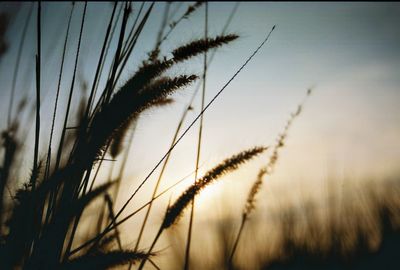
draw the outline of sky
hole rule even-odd
[[[267,43],[204,114],[203,142],[200,161],[202,173],[226,157],[255,145],[273,146],[278,135],[283,129],[290,115],[303,99],[308,88],[313,87],[313,93],[304,105],[303,112],[294,122],[273,175],[268,183],[272,189],[286,186],[321,187],[324,180],[330,176],[340,178],[384,178],[398,173],[400,157],[400,88],[400,3],[322,2],[242,2],[227,31],[240,35],[238,40],[218,50],[207,74],[206,91],[206,102],[210,100],[242,65],[262,41],[275,24],[275,29]],[[154,166],[167,150],[183,110],[190,99],[195,87],[190,87],[174,95],[175,103],[168,107],[145,112],[141,117],[134,135],[126,180],[123,184],[121,198],[127,197]],[[63,2],[43,3],[42,18],[43,85],[41,114],[43,118],[49,117],[54,99],[62,45],[71,4]],[[86,80],[90,86],[113,4],[89,2],[82,41],[81,56],[78,63],[77,88]],[[2,3],[0,10],[12,11],[14,16],[5,37],[10,44],[9,52],[0,59],[0,110],[1,130],[5,127],[11,83],[18,44],[30,3]],[[200,201],[210,197],[217,202],[223,193],[232,194],[239,203],[243,202],[259,168],[268,160],[269,152],[233,175],[229,185],[222,181],[199,198]],[[175,149],[165,179],[165,187],[194,171],[198,128],[196,124]],[[134,72],[153,45],[160,26],[165,3],[157,3],[119,83],[123,84]],[[34,66],[36,9],[32,15],[24,48],[20,73],[17,82],[17,100],[26,94],[34,102]],[[161,47],[161,54],[170,57],[172,49],[204,35],[204,5],[187,19],[182,21]],[[61,83],[62,98],[66,98],[71,79],[83,3],[77,3],[72,17],[71,38],[68,46],[65,77]],[[235,3],[211,2],[209,6],[209,37],[220,33]],[[172,70],[171,74],[189,73],[202,74],[202,56]],[[186,122],[187,126],[198,113],[201,100],[197,97],[192,111]],[[188,4],[172,4],[171,11],[179,7],[177,14],[183,14]],[[28,155],[23,158],[26,176],[33,158]],[[43,120],[43,138],[48,138],[49,121]],[[132,23],[140,5],[134,2]],[[28,141],[33,139],[32,131],[26,143],[26,149],[33,152]],[[28,112],[24,117],[26,125],[32,122]],[[153,180],[143,190],[150,192]],[[75,101],[79,100],[79,90],[76,90]],[[62,113],[66,109],[62,103],[59,109]],[[117,48],[115,40],[110,50]],[[179,187],[174,194],[179,194]],[[194,180],[189,178],[187,184]]]

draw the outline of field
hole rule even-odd
[[[0,52],[1,104],[0,127],[0,269],[355,269],[397,269],[400,241],[399,102],[400,40],[396,26],[400,13],[400,4],[356,3],[255,3],[175,2],[33,2],[19,3],[3,2],[0,7]]]

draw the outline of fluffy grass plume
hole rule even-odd
[[[127,89],[123,89],[116,94],[108,105],[104,107],[95,117],[93,120],[88,140],[88,150],[89,158],[93,158],[100,155],[100,152],[107,142],[124,124],[128,120],[141,112],[157,103],[180,88],[185,87],[198,78],[194,75],[183,75],[173,78],[164,77],[157,80],[143,89],[139,95],[136,95]]]
[[[162,226],[163,228],[167,228],[171,226],[177,222],[185,209],[190,203],[193,198],[203,189],[210,184],[215,180],[228,173],[239,168],[239,166],[248,161],[254,157],[260,154],[268,148],[264,147],[254,147],[254,148],[244,151],[225,160],[221,163],[206,173],[203,177],[199,179],[187,189],[182,194],[167,210]]]
[[[212,38],[202,39],[194,41],[186,45],[180,47],[176,49],[172,52],[175,61],[182,61],[204,52],[211,48],[216,48],[229,43],[237,39],[239,36],[235,34],[229,34],[227,35],[223,35]]]

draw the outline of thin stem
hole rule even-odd
[[[163,226],[160,226],[160,228],[155,237],[147,253],[147,255],[150,255],[156,243],[164,230]],[[139,266],[138,270],[142,270],[147,260],[147,258],[144,258],[141,262],[140,266]]]
[[[178,137],[180,131],[188,113],[193,103],[197,93],[199,89],[200,84],[197,84],[197,87],[194,92],[187,106],[185,107],[181,117],[174,134],[173,138],[171,142],[170,149],[174,145]],[[170,156],[172,152],[170,152],[165,159],[158,178],[155,186],[153,191],[152,200],[157,193],[160,184],[168,163]],[[138,239],[136,243],[135,250],[137,250],[143,233],[144,233],[144,229],[147,223],[148,217],[152,207],[152,203],[150,203],[145,215],[139,234]],[[239,3],[236,4],[223,28],[221,35],[224,35],[233,17],[237,10]],[[216,49],[214,49],[209,60],[208,61],[207,66],[210,65],[215,55]],[[116,184],[119,186],[119,183]]]
[[[171,19],[172,20],[183,5],[183,2],[174,2],[177,4],[174,10],[172,10],[169,17],[168,18],[169,21]]]
[[[233,258],[235,253],[241,236],[245,223],[245,222],[247,219],[247,215],[243,215],[242,218],[241,224],[237,235],[235,239],[235,241],[230,255],[228,265],[231,266],[232,264]]]
[[[105,158],[104,158],[110,145],[110,142],[108,142],[106,146],[105,150],[102,154],[100,161],[96,169],[96,171],[91,183],[90,188],[89,186],[89,191],[91,191],[93,189],[95,181],[96,181],[97,177],[102,165],[103,161],[105,161]],[[82,183],[82,185],[79,189],[79,192],[83,189],[86,183]]]
[[[111,221],[112,220],[114,219],[113,202],[111,198],[107,193],[105,196],[105,199],[109,213],[109,217]],[[119,249],[122,250],[122,243],[120,238],[120,234],[118,228],[119,227],[116,227],[114,228],[118,245]]]
[[[101,229],[103,222],[103,218],[105,213],[105,209],[107,205],[108,201],[106,200],[110,200],[109,196],[107,193],[104,198],[104,205],[101,206],[100,211],[99,219],[98,224],[98,233],[102,232],[101,231]],[[110,182],[112,181],[112,177],[115,163],[112,163],[109,172],[108,178],[108,182]],[[92,188],[92,184],[91,186],[89,192],[90,192]]]
[[[118,73],[116,76],[114,81],[110,87],[114,89],[119,78],[132,51],[135,46],[137,40],[151,12],[154,5],[154,1],[150,7],[149,7],[138,28],[133,36],[131,41],[129,43],[127,50],[128,50],[125,55],[121,55],[120,60],[121,60],[121,64],[119,68]],[[103,91],[103,92],[100,97],[93,110],[92,115],[93,117],[102,105],[107,93],[107,91]],[[114,63],[116,58],[114,56]],[[107,83],[109,83],[109,79]],[[110,73],[111,75],[111,70]]]
[[[187,270],[189,269],[189,260],[190,252],[191,240],[193,225],[194,214],[195,204],[195,198],[193,197],[191,204],[191,208],[189,224],[187,239],[186,244],[185,258],[184,269]],[[201,115],[199,127],[198,139],[197,148],[195,171],[194,184],[197,181],[199,164],[201,151],[202,134],[203,126],[203,115]],[[206,85],[207,63],[207,53],[205,50],[204,54],[203,69],[203,84],[201,102],[201,110],[205,109],[204,108],[205,98]],[[208,1],[205,4],[205,30],[204,39],[207,40],[208,36]]]
[[[113,230],[114,228],[119,226],[144,209],[153,202],[173,188],[187,179],[190,176],[194,173],[190,173],[190,174],[181,179],[161,192],[156,196],[152,199],[130,214],[125,217],[119,221],[114,223],[110,226],[105,229],[100,233],[99,233],[93,238],[89,240],[70,252],[69,255],[72,255],[91,244],[97,242],[109,232]]]
[[[49,173],[51,158],[51,148],[55,122],[57,110],[58,100],[59,98],[60,88],[62,76],[64,64],[66,50],[69,33],[70,26],[74,5],[73,5],[70,12],[68,21],[66,34],[64,42],[60,69],[57,88],[55,103],[53,112],[52,123],[50,133],[49,145],[48,149],[46,165],[45,174],[46,172],[45,179],[46,179]]]
[[[152,200],[147,209],[138,237],[135,248],[134,250],[137,251],[142,236],[152,207]],[[169,160],[170,156],[171,153],[169,153],[165,160],[162,167],[158,178],[152,195],[152,199],[154,199],[161,181],[163,175]],[[177,137],[181,126],[182,126],[183,121],[182,120],[179,124],[172,141],[171,146],[175,143]]]
[[[159,46],[162,38],[163,33],[166,27],[169,14],[169,11],[171,2],[167,2],[165,5],[165,7],[163,17],[159,31],[157,37],[155,49],[158,49]]]
[[[116,22],[114,26],[111,34],[111,38],[109,40],[110,32],[110,31],[114,17],[117,4],[117,2],[115,2],[113,9],[108,26],[106,31],[106,35],[104,39],[102,48],[96,70],[95,76],[93,80],[92,87],[89,97],[85,114],[85,118],[88,119],[90,111],[96,92],[99,79],[99,78],[101,74],[103,65],[105,60],[107,56],[109,46],[111,42],[117,22]],[[122,5],[118,12],[117,19],[122,9]]]
[[[162,42],[166,40],[176,27],[182,20],[188,16],[188,12],[185,12],[179,19],[174,22],[171,23],[168,31],[162,38],[159,43],[161,44]],[[195,4],[191,6],[193,7],[197,5]],[[191,14],[194,10],[190,12]]]
[[[127,146],[126,145],[126,150],[125,150],[121,166],[116,181],[115,186],[115,190],[113,196],[115,202],[118,196],[120,186],[125,169],[132,143],[136,128],[138,119],[136,119],[133,124],[133,127],[131,131]]]
[[[125,45],[126,48],[125,53],[122,53],[121,58],[121,64],[120,66],[112,87],[115,88],[118,81],[124,69],[127,62],[130,57],[138,39],[147,21],[152,10],[154,3],[152,3],[152,4],[148,9],[146,13],[142,19],[135,32],[131,39]]]
[[[200,84],[197,84],[197,87],[194,92],[187,106],[185,107],[179,122],[176,129],[171,143],[170,148],[174,145],[178,137],[180,131],[188,113],[194,101],[194,99],[199,89]],[[164,162],[162,167],[154,189],[152,199],[157,194],[158,188],[163,176],[169,160],[171,153],[170,151],[167,156]],[[135,250],[138,248],[140,240],[147,222],[148,217],[152,207],[152,203],[150,203],[143,222],[136,245]],[[237,9],[239,3],[237,3],[234,8],[229,17],[222,31],[221,35],[224,35],[226,30],[230,23]],[[208,62],[206,66],[210,65],[215,55],[216,49],[214,49]]]
[[[142,2],[141,6],[140,6],[139,10],[132,27],[127,39],[126,43],[125,43],[122,51],[121,58],[125,58],[127,53],[128,53],[131,42],[133,41],[137,31],[139,28],[139,26],[137,30],[136,28],[136,25],[143,9],[145,2]],[[135,32],[134,29],[136,29],[136,30]]]
[[[274,147],[271,155],[268,162],[260,171],[256,180],[253,185],[247,198],[245,206],[242,213],[242,222],[237,236],[233,247],[231,255],[229,259],[229,266],[231,266],[234,254],[236,250],[244,225],[247,221],[248,217],[255,208],[254,200],[256,195],[260,189],[263,182],[263,177],[266,175],[270,175],[273,171],[277,161],[279,157],[279,149],[285,145],[285,140],[287,136],[289,130],[295,118],[299,116],[306,101],[312,92],[312,88],[308,88],[306,95],[302,101],[298,106],[296,112],[292,113],[283,130],[283,132],[278,135],[277,142]]]
[[[237,76],[252,59],[258,52],[268,40],[271,34],[275,28],[275,25],[269,32],[265,39],[263,41],[249,57],[245,62],[234,74],[225,84],[214,96],[207,104],[204,108],[189,125],[179,137],[169,150],[162,157],[136,189],[133,193],[128,199],[117,213],[115,218],[118,218],[137,193],[143,186],[154,172],[165,159],[168,155],[176,146],[205,112],[214,102],[221,94],[226,88]]]
[[[75,81],[77,67],[79,56],[81,44],[81,41],[84,25],[86,14],[87,6],[87,2],[85,2],[82,18],[80,29],[78,44],[76,56],[75,61],[74,70],[69,94],[67,108],[65,116],[64,122],[59,149],[57,154],[56,165],[56,170],[59,168],[64,140],[65,138],[65,133],[71,104]],[[72,244],[73,241],[76,227],[74,223],[74,228],[71,234],[67,249],[68,250]],[[78,217],[74,220],[78,220],[79,218]]]
[[[70,11],[66,34],[64,42],[60,69],[58,83],[55,103],[54,108],[51,128],[50,135],[49,144],[46,163],[45,174],[45,178],[46,180],[49,175],[49,173],[51,165],[51,147],[53,135],[56,116],[58,102],[60,90],[61,81],[63,70],[64,65],[65,55],[67,44],[69,34],[70,24],[74,7],[76,5],[72,5],[71,11]],[[50,217],[50,215],[55,198],[54,192],[53,190],[50,194],[49,203],[47,210],[45,221],[46,225]]]
[[[124,204],[115,216],[115,220],[119,217],[133,198],[146,182],[153,173],[172,151],[193,126],[205,112],[215,101],[221,94],[226,88],[237,76],[259,51],[264,45],[268,40],[270,36],[275,28],[274,25],[269,32],[266,37],[241,66],[225,84],[214,96],[207,104],[204,108],[189,125],[165,154],[149,173],[146,177],[140,184],[133,193]],[[113,227],[113,223],[111,222],[104,230],[101,234],[83,244],[70,252],[70,256],[71,255],[77,252],[91,243],[100,239]],[[131,215],[123,219],[125,221],[131,217]],[[116,222],[116,224],[120,224],[120,222]],[[151,203],[149,202],[147,205]]]
[[[37,23],[37,44],[36,67],[36,106],[35,137],[34,156],[33,167],[33,171],[31,180],[32,190],[33,192],[35,189],[36,181],[37,177],[36,176],[38,172],[38,155],[39,147],[40,125],[40,86],[41,54],[41,3],[39,0],[38,4]]]
[[[108,81],[109,83],[108,88],[106,85],[106,91],[105,102],[108,103],[110,98],[113,91],[113,84],[117,69],[120,62],[121,52],[125,34],[125,31],[130,11],[130,4],[126,3],[125,6],[121,27],[118,43],[117,48],[115,55],[115,61],[113,66],[110,80]]]
[[[72,97],[74,89],[75,80],[77,67],[79,57],[81,42],[86,13],[87,6],[87,2],[85,2],[82,18],[79,36],[78,43],[77,51],[76,55],[74,68],[72,80],[68,99],[67,107],[65,115],[61,137],[59,146],[56,160],[55,171],[59,168],[61,160],[62,151],[64,142],[66,129],[71,105]]]
[[[124,13],[123,14],[123,18],[121,24],[120,34],[118,40],[118,44],[117,49],[114,56],[114,60],[119,60],[120,58],[121,51],[124,38],[125,34],[125,31],[129,15],[131,11],[130,10],[130,3],[125,3]],[[114,61],[113,66],[112,64],[111,74],[108,79],[106,87],[103,93],[104,95],[105,93],[105,100],[102,101],[102,103],[107,103],[113,91],[112,84],[119,61]],[[83,182],[83,194],[85,194],[90,178],[90,170],[88,170],[87,175]],[[105,160],[104,158],[106,151],[103,151],[102,161]],[[109,147],[110,141],[110,139],[107,144],[107,148]],[[96,175],[99,170],[100,166],[99,165]],[[96,178],[94,178],[92,184],[93,184]]]
[[[38,2],[37,19],[37,43],[36,66],[36,110],[35,133],[34,158],[33,164],[33,168],[31,177],[30,181],[32,194],[36,195],[35,189],[39,171],[38,157],[39,147],[40,125],[40,82],[41,60],[41,1]],[[32,248],[39,236],[40,224],[40,219],[42,215],[40,205],[37,205],[36,201],[33,200],[34,208],[33,206],[34,211],[32,219],[33,221],[32,228],[30,228],[31,232],[34,236],[33,240],[29,240],[30,249],[25,250],[28,252]]]

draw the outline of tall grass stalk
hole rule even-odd
[[[117,213],[115,217],[117,219],[137,193],[143,186],[154,172],[166,158],[168,155],[182,139],[204,113],[213,103],[221,94],[226,88],[237,76],[247,65],[259,51],[264,45],[268,40],[275,28],[274,25],[266,37],[238,70],[234,74],[225,84],[214,96],[207,104],[204,108],[189,125],[170,148],[163,156],[139,185]],[[181,58],[184,52],[179,51]]]
[[[218,47],[231,41],[236,39],[238,37],[235,35],[226,35],[228,36],[218,37],[207,42],[208,47],[203,40],[195,41],[193,42],[178,48],[173,51],[174,58],[170,60],[166,60],[162,62],[159,62],[146,65],[140,70],[138,72],[142,72],[145,76],[150,76],[149,79],[169,68],[172,64],[181,62],[186,60],[214,47]],[[215,100],[223,91],[227,86],[233,79],[233,77],[217,94],[208,104],[204,109],[192,122],[175,143],[167,152],[139,185],[133,193],[123,205],[116,215],[117,219],[119,216],[137,193],[143,186],[154,172],[164,160],[167,156],[186,134],[197,121],[205,111]],[[238,72],[233,76],[236,77],[239,72]],[[246,64],[249,62],[247,60]],[[242,67],[240,70],[244,68]],[[145,73],[149,72],[149,74]],[[130,83],[128,80],[128,84]]]
[[[61,157],[63,149],[63,146],[65,138],[66,129],[69,115],[74,88],[76,73],[79,56],[80,49],[81,45],[81,40],[84,26],[85,18],[86,14],[87,2],[85,2],[81,23],[78,41],[77,50],[76,54],[74,67],[71,84],[67,103],[67,106],[64,119],[62,131],[58,150],[57,155],[55,167],[55,171],[60,167]]]
[[[107,234],[130,219],[131,218],[151,204],[156,200],[169,191],[173,188],[187,180],[187,178],[191,176],[194,172],[186,176],[181,179],[162,191],[155,196],[151,200],[144,204],[140,207],[120,220],[114,223],[113,224],[97,234],[97,235],[70,252],[70,255],[73,255],[78,252],[92,244],[95,244],[101,241],[100,240]],[[113,222],[113,220],[110,221]]]
[[[186,252],[185,268],[189,268],[189,259],[194,212],[194,197],[209,184],[263,152],[266,148],[254,148],[227,159],[199,179],[197,178],[200,163],[204,114],[207,110],[257,53],[267,41],[273,29],[245,62],[209,102],[205,102],[207,68],[214,54],[208,60],[209,52],[230,43],[238,38],[236,34],[220,35],[212,38],[208,37],[208,5],[205,3],[205,37],[179,46],[173,50],[170,57],[159,57],[161,44],[170,35],[177,25],[200,7],[200,2],[190,5],[182,16],[175,20],[176,9],[170,13],[171,4],[166,4],[161,27],[153,50],[121,87],[117,87],[119,79],[150,18],[155,3],[151,3],[142,17],[143,2],[131,25],[132,2],[121,5],[117,16],[118,3],[113,4],[96,66],[93,70],[89,95],[83,94],[76,114],[78,122],[74,127],[68,126],[74,107],[72,100],[76,93],[75,82],[86,34],[88,2],[79,6],[82,10],[76,32],[77,44],[73,51],[70,84],[67,88],[65,113],[61,123],[60,137],[57,151],[53,155],[53,144],[62,93],[61,82],[67,72],[65,68],[69,48],[68,43],[72,37],[72,18],[78,6],[74,5],[68,10],[68,22],[62,48],[60,52],[60,64],[54,102],[46,154],[41,160],[39,147],[44,140],[40,137],[42,81],[41,22],[41,5],[39,1],[37,14],[36,93],[35,134],[35,140],[32,173],[27,184],[18,189],[4,225],[7,230],[1,230],[0,257],[6,268],[47,269],[96,268],[102,269],[141,261],[140,269],[148,259],[155,268],[160,268],[148,257],[153,255],[152,250],[162,232],[178,222],[185,209],[192,207]],[[123,152],[123,142],[131,126],[136,124],[141,114],[146,110],[172,103],[171,95],[193,83],[198,78],[194,74],[171,76],[164,74],[176,65],[200,55],[203,55],[203,83],[200,112],[190,124],[180,133],[185,117],[192,107],[197,88],[189,104],[185,109],[170,147],[161,159],[118,210],[114,210],[118,195],[118,190],[128,158],[131,136],[127,149]],[[182,181],[180,181],[158,194],[158,187],[172,151],[199,120],[199,128],[194,176],[195,181],[173,204],[169,205],[159,231],[150,249],[145,253],[138,250],[140,236],[133,251],[124,249],[118,227],[142,210],[148,209],[140,234],[142,234],[153,202]],[[104,198],[104,215],[108,213],[107,224],[100,216],[97,232],[86,232],[87,241],[77,241],[81,231],[83,214],[90,204],[100,198]],[[164,163],[151,199],[135,211],[121,219],[122,213],[161,163]],[[6,141],[4,166],[10,167],[18,146],[15,135],[18,125],[18,116],[11,128],[12,107],[10,103],[7,134],[1,134]],[[124,152],[115,181],[113,175],[115,165],[113,162],[108,183],[97,185],[96,179],[104,161],[116,162]],[[25,23],[17,56],[12,90],[16,88],[15,83],[28,23]],[[8,168],[1,168],[1,191],[6,185]],[[116,44],[111,65],[105,64],[112,44]],[[101,93],[97,94],[102,76],[106,79]],[[237,9],[237,4],[228,20],[228,25]],[[118,243],[118,250],[111,250],[114,243]],[[114,32],[119,34],[114,38]],[[76,241],[77,247],[73,248]]]
[[[36,66],[36,110],[35,133],[34,155],[33,164],[33,171],[31,181],[31,186],[33,193],[36,186],[36,182],[38,171],[38,163],[40,131],[40,82],[41,78],[40,74],[41,68],[41,3],[39,0],[38,4],[37,15],[37,43]]]
[[[195,196],[199,194],[203,189],[221,177],[237,169],[242,165],[263,152],[268,148],[264,147],[255,147],[251,149],[243,151],[226,159],[208,172],[185,190],[172,205],[168,206],[164,219],[149,249],[149,254],[151,253],[156,243],[164,230],[169,228],[178,222],[182,216],[184,211],[190,204]],[[141,263],[139,269],[140,270],[144,267],[146,260],[145,258]]]
[[[170,146],[170,149],[174,145],[177,139],[187,115],[190,110],[192,110],[193,103],[201,84],[198,83],[192,95],[190,100],[186,106],[185,106],[177,126],[174,133]],[[153,190],[152,198],[153,200],[156,195],[163,176],[168,164],[169,159],[172,153],[172,151],[167,154],[165,159],[161,168],[160,173],[157,179],[156,184]],[[152,203],[150,203],[142,223],[136,243],[135,250],[138,249],[142,235],[143,235],[144,231],[150,212],[152,208]],[[220,35],[220,36],[224,36],[237,10],[239,3],[236,3],[226,22]],[[216,49],[213,49],[209,60],[208,61],[207,65],[211,64],[216,52]],[[129,152],[129,146],[127,150]]]
[[[185,257],[184,269],[187,270],[189,269],[189,263],[190,249],[192,236],[193,224],[195,205],[195,200],[194,196],[191,202],[191,207],[189,223],[187,238],[186,244]],[[202,138],[203,122],[204,115],[201,115],[199,125],[198,138],[196,159],[195,166],[195,172],[194,183],[196,183],[197,179],[200,159]],[[201,110],[204,110],[205,100],[207,68],[207,52],[204,52],[203,65],[203,73],[201,103]],[[204,39],[208,41],[208,4],[206,1],[205,6],[205,12]]]
[[[308,89],[304,98],[302,102],[298,106],[295,112],[291,114],[281,134],[279,134],[276,143],[273,148],[272,154],[269,159],[266,165],[260,169],[256,179],[252,186],[250,190],[244,207],[242,213],[241,224],[234,242],[232,250],[229,259],[229,265],[232,265],[232,261],[235,253],[246,222],[247,222],[249,216],[254,210],[256,206],[255,201],[257,194],[260,190],[266,175],[271,175],[274,169],[279,158],[279,150],[285,146],[286,139],[288,135],[289,130],[294,120],[299,116],[306,101],[312,92],[312,88]]]
[[[114,5],[110,19],[107,28],[99,58],[95,73],[94,80],[93,78],[92,86],[88,100],[86,108],[84,125],[89,117],[90,110],[96,94],[96,90],[97,88],[100,75],[102,72],[102,68],[104,65],[105,60],[107,56],[108,49],[112,39],[118,19],[115,23],[111,33],[111,38],[109,38],[110,36],[110,32],[114,18],[115,13],[117,5],[117,1]],[[120,13],[122,9],[122,5],[121,4],[117,18],[118,18]]]
[[[70,11],[67,27],[66,34],[64,42],[60,68],[56,96],[54,107],[51,127],[50,134],[50,139],[49,139],[47,155],[44,180],[49,177],[51,165],[52,145],[52,141],[54,132],[54,128],[56,117],[59,97],[60,91],[61,81],[63,72],[65,56],[70,27],[71,20],[75,4],[73,4]],[[47,224],[52,210],[55,202],[55,195],[54,191],[51,191],[49,199],[49,203],[47,207],[45,222],[43,223]]]

